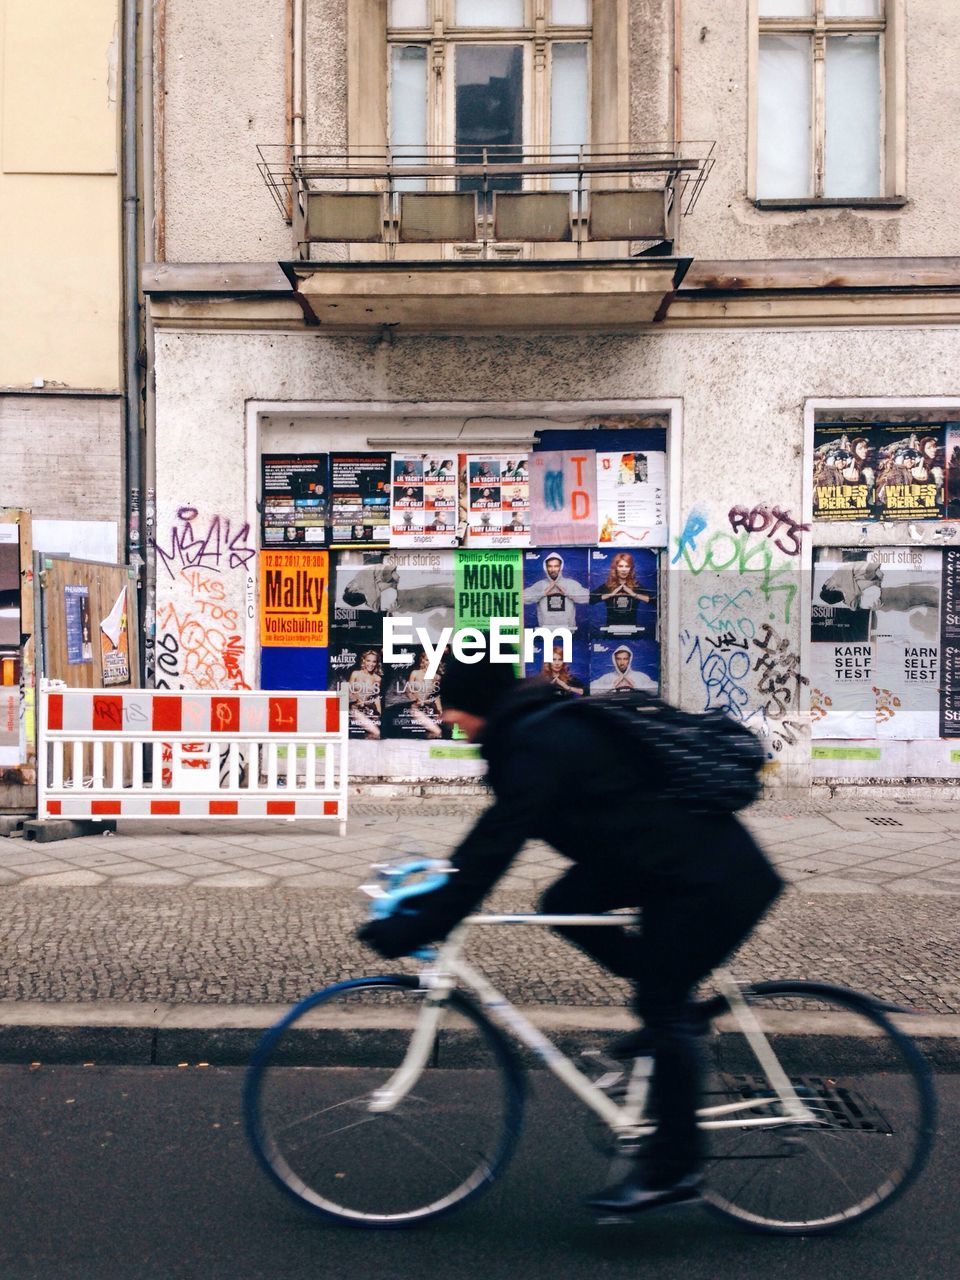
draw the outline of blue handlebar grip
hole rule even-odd
[[[386,872],[383,877],[389,885],[383,896],[373,899],[371,903],[371,916],[375,919],[384,919],[403,909],[403,903],[408,899],[431,892],[443,886],[449,878],[448,872],[438,872],[412,884],[403,883],[410,876],[429,869],[435,865],[434,861],[422,859],[403,864]]]

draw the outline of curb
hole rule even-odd
[[[0,1002],[0,1064],[70,1064],[174,1066],[198,1062],[221,1066],[245,1066],[263,1032],[287,1011],[288,1005],[224,1006],[157,1004],[89,1003],[61,1004]],[[355,1017],[331,1026],[306,1028],[291,1035],[288,1065],[359,1065],[380,1058],[387,1042],[408,1032],[413,1019],[398,1018],[395,1009],[372,1010],[359,1024]],[[587,1049],[601,1048],[611,1038],[635,1027],[634,1018],[623,1008],[541,1006],[521,1010],[566,1053],[574,1058]],[[871,1039],[858,1033],[844,1015],[798,1016],[776,1034],[778,1039],[803,1040],[811,1053],[811,1071],[830,1065],[822,1056],[843,1050],[844,1062],[863,1070],[884,1069],[888,1064],[877,1058]],[[960,1015],[921,1015],[898,1018],[936,1071],[960,1072]],[[454,1032],[442,1033],[438,1065],[469,1066],[469,1056]],[[541,1065],[521,1050],[528,1065]]]

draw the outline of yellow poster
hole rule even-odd
[[[328,552],[263,550],[260,554],[260,590],[259,597],[261,646],[326,647],[328,642],[328,605],[329,557]]]

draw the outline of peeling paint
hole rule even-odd
[[[115,23],[111,40],[106,52],[106,72],[107,106],[112,111],[116,111],[118,106],[118,90],[120,51],[118,24]]]

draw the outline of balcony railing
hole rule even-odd
[[[429,256],[442,246],[456,245],[461,257],[500,258],[529,244],[556,245],[558,257],[582,256],[589,246],[607,246],[610,255],[676,253],[679,218],[694,209],[713,164],[713,144],[686,143],[680,147],[652,145],[635,150],[625,146],[575,148],[566,153],[521,151],[516,147],[469,147],[458,151],[412,150],[297,151],[289,145],[258,146],[261,173],[281,213],[292,224],[296,257],[308,259],[311,244],[381,245],[384,258]]]

